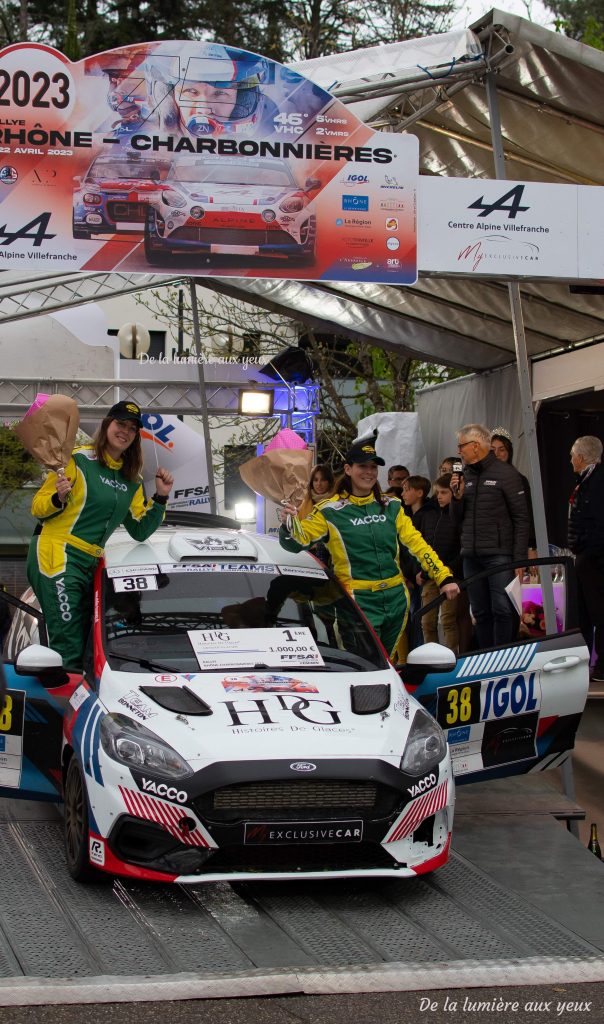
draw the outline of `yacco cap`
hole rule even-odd
[[[385,460],[376,455],[375,444],[377,432],[374,433],[353,443],[345,455],[345,462],[349,464],[358,463],[356,464],[372,461],[381,466],[385,466]]]
[[[107,418],[112,419],[132,420],[140,429],[142,426],[141,408],[133,401],[128,400],[116,403],[109,411]]]

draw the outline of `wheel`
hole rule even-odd
[[[86,790],[81,770],[76,758],[72,756],[68,766],[65,783],[64,802],[64,836],[66,861],[69,873],[76,881],[85,882],[98,879],[98,874],[89,862],[88,851],[88,814]]]

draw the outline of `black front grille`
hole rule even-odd
[[[294,244],[294,239],[288,233],[278,230],[249,230],[230,228],[210,228],[198,227],[189,225],[176,228],[169,237],[176,240],[191,241],[206,245],[214,244],[259,246],[274,245],[289,245]]]
[[[201,873],[248,871],[253,874],[265,871],[283,872],[326,871],[395,867],[396,863],[379,843],[362,842],[349,844],[321,844],[316,846],[242,847],[219,848],[206,862]]]
[[[401,800],[401,793],[371,781],[319,779],[300,779],[247,782],[220,788],[195,800],[196,811],[205,819],[223,823],[247,820],[296,820],[313,818],[340,820],[347,817],[382,818],[392,814]]]
[[[113,221],[117,222],[122,220],[127,221],[144,223],[146,217],[147,205],[142,202],[136,202],[118,201],[114,200],[107,203],[107,211],[109,216]]]

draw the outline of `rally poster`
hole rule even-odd
[[[42,273],[61,271],[180,272],[185,274],[412,284],[416,279],[416,197],[418,146],[415,136],[373,131],[331,94],[293,70],[259,55],[217,43],[160,41],[127,46],[71,63],[62,53],[41,44],[15,44],[0,51],[0,268]]]

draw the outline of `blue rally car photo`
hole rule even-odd
[[[162,190],[171,162],[134,154],[119,154],[97,157],[83,176],[74,179],[73,207],[73,238],[78,239],[89,239],[96,234],[131,233],[143,234],[148,203]]]

